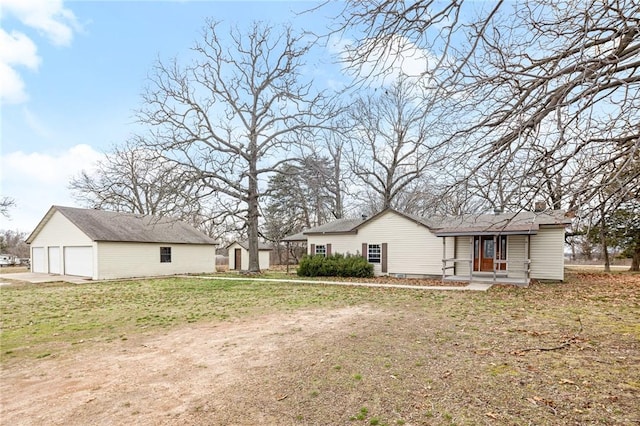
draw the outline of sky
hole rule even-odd
[[[91,171],[97,162],[113,145],[123,143],[141,128],[135,121],[135,110],[141,106],[141,95],[154,61],[185,58],[201,33],[206,18],[212,18],[227,26],[236,25],[241,28],[253,21],[263,21],[274,24],[286,23],[297,29],[323,31],[331,12],[327,10],[301,15],[297,13],[315,6],[313,1],[218,1],[186,0],[178,1],[0,0],[0,195],[16,200],[9,219],[0,216],[0,228],[31,232],[52,205],[80,206],[68,188],[69,180],[84,170]],[[340,76],[340,70],[332,61],[330,48],[307,60],[315,64],[318,79],[329,85]]]

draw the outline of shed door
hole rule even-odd
[[[91,277],[93,276],[93,254],[91,245],[87,247],[83,246],[72,246],[68,247],[64,247],[64,267],[65,265],[64,274],[69,275]]]
[[[236,248],[234,252],[234,269],[236,270],[240,270],[241,268],[241,250],[240,248]]]
[[[45,260],[45,251],[44,247],[32,247],[32,257],[31,261],[32,267],[32,271],[35,273],[46,273],[47,271]]]
[[[49,273],[54,274],[60,274],[61,272],[60,251],[59,247],[48,247],[48,257]]]

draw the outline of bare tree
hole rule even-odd
[[[416,179],[421,178],[438,160],[438,148],[430,139],[433,123],[428,119],[426,108],[427,103],[422,101],[422,94],[417,92],[408,79],[398,79],[394,84],[368,96],[360,98],[355,101],[349,114],[352,125],[349,159],[352,172],[364,186],[365,190],[373,196],[372,201],[378,210],[396,206],[397,201]]]
[[[70,181],[69,185],[77,200],[89,207],[149,215],[170,216],[180,219],[190,218],[201,209],[199,201],[202,197],[201,189],[188,169],[162,157],[139,143],[130,142],[122,146],[115,146],[98,164],[95,172],[91,173],[84,170]]]
[[[4,196],[0,199],[0,215],[6,217],[4,218],[8,218],[10,217],[9,213],[9,209],[13,207],[15,207],[16,204],[14,199],[10,197]]]
[[[258,272],[259,206],[266,185],[265,176],[277,170],[278,166],[300,157],[301,141],[305,140],[305,132],[321,123],[323,118],[319,112],[324,106],[325,96],[312,93],[311,82],[304,75],[304,57],[311,48],[303,36],[294,34],[290,28],[278,29],[255,22],[248,30],[232,29],[226,38],[216,22],[208,21],[201,38],[193,50],[196,57],[191,65],[182,66],[176,61],[165,63],[159,62],[154,69],[149,87],[144,96],[144,105],[139,114],[140,120],[151,128],[154,135],[155,147],[167,157],[196,175],[202,185],[211,191],[223,194],[232,202],[228,208],[229,214],[242,218],[247,230],[249,245],[249,272]]]
[[[0,252],[10,254],[20,258],[29,258],[29,247],[26,241],[28,234],[24,232],[8,230],[0,230]]]
[[[600,189],[614,183],[619,192],[624,193],[638,186],[640,153],[640,92],[640,3],[636,0],[532,0],[521,2],[418,1],[414,2],[347,0],[333,34],[355,29],[360,31],[357,43],[351,46],[343,57],[361,70],[369,70],[369,74],[390,72],[390,64],[403,60],[418,48],[427,51],[435,64],[427,73],[438,86],[440,95],[457,97],[460,101],[459,115],[450,118],[458,123],[445,140],[458,151],[448,157],[456,163],[469,165],[466,179],[484,169],[489,173],[512,166],[519,174],[515,182],[530,181],[527,204],[542,195],[549,197],[552,205],[557,208],[568,201],[593,208]],[[600,170],[614,163],[618,171],[606,181],[600,180]],[[587,158],[588,164],[575,166]],[[572,191],[557,192],[563,187]]]
[[[344,218],[345,213],[345,197],[347,193],[345,181],[350,180],[350,174],[348,168],[344,163],[345,151],[348,137],[345,134],[344,124],[340,123],[334,123],[328,128],[322,129],[316,139],[319,142],[315,144],[314,149],[316,157],[322,157],[325,149],[329,166],[323,170],[324,174],[323,178],[324,184],[323,188],[328,192],[331,200],[331,218],[336,219]]]

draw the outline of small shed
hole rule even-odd
[[[248,268],[249,260],[249,248],[248,241],[245,240],[241,241],[235,241],[227,246],[229,257],[229,270],[245,270]],[[270,257],[272,249],[270,246],[265,243],[259,242],[259,266],[261,270],[266,270],[270,268]]]
[[[109,211],[58,206],[52,206],[28,238],[31,254],[31,272],[79,276],[94,279],[111,279],[195,273],[215,273],[215,241],[189,224],[170,218]]]

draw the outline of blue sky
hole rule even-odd
[[[51,205],[76,205],[67,186],[70,178],[84,169],[88,170],[112,145],[124,142],[137,129],[133,111],[139,106],[145,79],[155,60],[187,56],[190,48],[198,38],[207,16],[222,21],[223,25],[237,24],[240,28],[254,20],[291,24],[294,28],[323,31],[329,12],[300,15],[294,13],[314,6],[314,2],[294,1],[108,1],[0,0],[1,10],[0,32],[1,158],[1,195],[15,198],[17,206],[10,211],[11,219],[0,218],[0,229],[14,229],[31,232]],[[328,51],[320,51],[318,55],[309,59],[319,72],[316,79],[333,80],[341,76]]]

